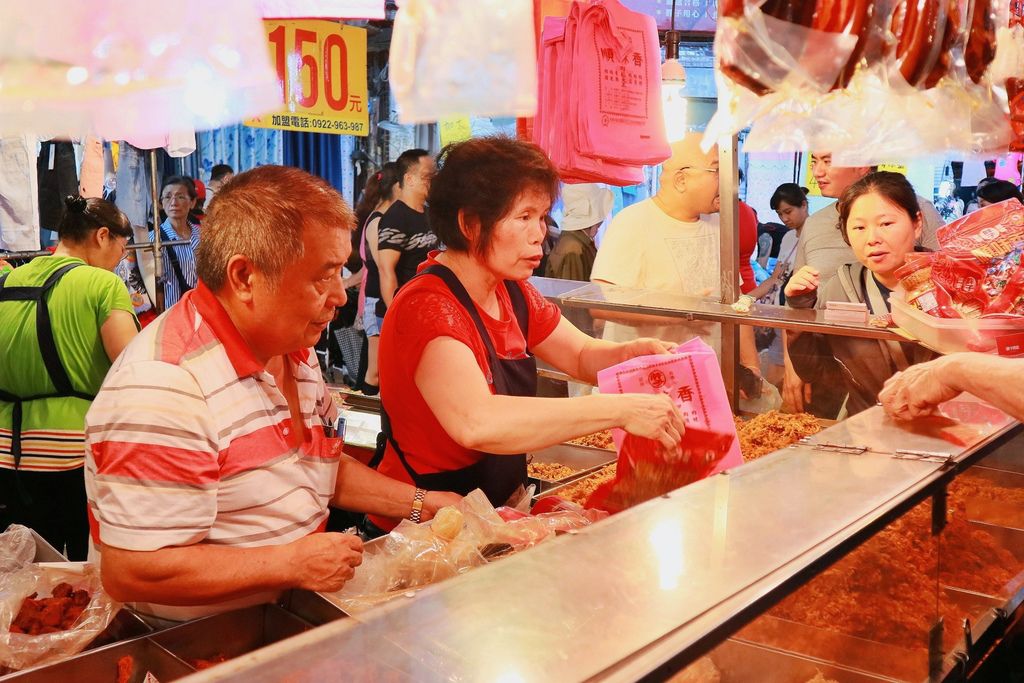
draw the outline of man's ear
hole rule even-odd
[[[686,193],[686,173],[675,171],[677,172],[673,172],[672,183],[673,188],[680,194]]]
[[[229,259],[226,269],[226,279],[225,286],[230,289],[238,300],[244,303],[251,303],[253,298],[253,288],[256,271],[251,261],[245,256],[236,254]]]

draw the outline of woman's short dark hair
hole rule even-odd
[[[995,181],[978,185],[976,192],[977,199],[982,199],[991,204],[998,203],[1010,199],[1016,199],[1024,205],[1024,196],[1018,187],[1009,181],[1003,180],[995,180]]]
[[[785,202],[794,207],[799,207],[807,202],[808,189],[794,183],[784,183],[777,187],[770,200],[770,207],[773,211],[777,211],[781,202]]]
[[[105,226],[111,233],[128,238],[132,237],[132,227],[128,217],[112,203],[100,198],[84,198],[77,195],[65,197],[65,209],[58,230],[60,240],[72,243],[80,243],[89,237],[90,233]]]
[[[186,176],[170,176],[165,178],[161,186],[161,195],[163,194],[163,190],[172,185],[180,185],[185,187],[190,195],[190,199],[194,201],[197,197],[197,192],[194,180],[190,177]]]
[[[848,187],[838,201],[839,222],[837,226],[847,244],[850,242],[846,227],[853,203],[862,196],[872,193],[876,193],[903,209],[912,220],[917,220],[921,214],[920,204],[913,187],[903,174],[886,171],[875,171],[865,176]]]
[[[559,177],[556,169],[542,149],[535,144],[503,136],[488,136],[447,145],[438,157],[439,170],[431,183],[428,199],[430,226],[442,243],[454,251],[484,253],[489,248],[495,224],[512,210],[514,202],[527,190],[534,189],[546,194],[553,203],[559,194]],[[468,238],[459,227],[460,210],[466,219],[479,221],[479,234]]]

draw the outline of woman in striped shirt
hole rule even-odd
[[[183,176],[171,176],[164,181],[160,196],[161,206],[167,219],[160,226],[162,240],[188,240],[190,244],[168,247],[162,251],[164,278],[163,288],[164,296],[164,310],[175,304],[185,292],[196,286],[195,251],[198,247],[200,235],[199,225],[189,220],[189,213],[197,199],[195,185]]]

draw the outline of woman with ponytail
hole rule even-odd
[[[356,212],[358,224],[362,229],[359,251],[365,265],[359,300],[359,310],[367,340],[364,357],[357,388],[369,396],[379,394],[378,363],[378,347],[382,318],[376,315],[376,304],[380,297],[380,283],[377,265],[378,249],[378,226],[381,218],[397,198],[398,186],[398,165],[394,162],[388,162],[370,178]]]
[[[132,228],[126,216],[107,200],[75,196],[65,199],[65,211],[58,230],[60,241],[53,255],[41,257],[0,277],[0,362],[0,531],[13,522],[31,527],[72,560],[85,560],[88,547],[87,505],[84,483],[84,417],[111,364],[138,331],[131,301],[123,281],[112,272],[125,254]]]

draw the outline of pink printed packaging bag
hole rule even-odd
[[[644,394],[665,393],[672,397],[688,425],[734,437],[730,450],[713,470],[714,474],[742,464],[742,460],[734,422],[717,356],[713,350],[698,337],[677,347],[673,354],[653,355],[635,358],[598,372],[599,391],[608,394],[639,393]],[[617,450],[620,450],[626,433],[621,429],[614,429],[613,436]]]

